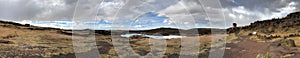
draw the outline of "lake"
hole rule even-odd
[[[125,34],[121,35],[121,37],[125,37],[128,38],[132,36],[137,36],[135,35],[148,37],[155,39],[167,39],[178,38],[182,38],[187,36],[174,35],[165,36],[161,36],[151,35],[143,34]]]

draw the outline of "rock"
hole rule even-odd
[[[248,36],[252,36],[253,34],[252,33],[248,33]]]
[[[38,48],[42,49],[45,48],[49,48],[51,47],[43,46],[28,46],[24,48],[28,48],[31,49]]]
[[[7,40],[0,40],[0,43],[7,44],[14,44],[14,42]]]
[[[252,32],[253,35],[256,35],[258,33],[256,32]]]
[[[232,48],[230,47],[226,47],[227,48],[224,48],[228,50]]]
[[[264,58],[264,55],[263,54],[259,54],[255,57],[258,58]]]
[[[268,46],[273,47],[281,46],[281,41],[276,41],[274,42],[273,42]],[[271,49],[271,48],[270,47],[270,49]]]
[[[56,47],[60,49],[64,48],[68,48],[68,46],[58,46]]]
[[[294,53],[294,51],[297,51],[296,46],[294,40],[290,39],[285,39],[277,41],[276,41],[270,44],[269,46],[269,50],[271,58],[272,58],[276,57],[274,58],[279,57],[289,54]]]
[[[272,40],[272,35],[269,35],[265,36],[265,39],[270,40]]]
[[[286,44],[291,47],[296,47],[295,41],[291,39],[289,39],[285,41],[289,44]]]
[[[18,37],[18,35],[14,35],[10,34],[4,37],[1,38],[6,39],[17,37]]]
[[[285,46],[292,47],[296,47],[295,41],[291,39],[283,39],[285,40],[276,41],[270,44],[270,46],[278,47],[279,46]]]
[[[141,56],[144,56],[148,54],[149,53],[151,52],[149,51],[144,50],[140,50],[135,52],[137,53]]]

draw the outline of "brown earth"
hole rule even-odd
[[[230,43],[226,44],[226,48],[227,47],[231,49],[226,49],[225,51],[224,58],[254,58],[259,54],[266,54],[268,50],[268,47],[270,43],[262,42],[257,42],[252,40],[246,39],[238,43]]]

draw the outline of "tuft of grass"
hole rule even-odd
[[[271,58],[268,52],[267,52],[264,57],[265,58]]]
[[[286,40],[282,40],[281,43],[284,45],[288,45],[287,41]]]

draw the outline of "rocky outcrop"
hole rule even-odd
[[[287,27],[300,26],[300,12],[294,12],[296,13],[292,13],[283,18],[274,18],[269,20],[257,21],[253,23],[252,22],[249,26],[241,27],[243,29],[251,29],[264,28],[275,27],[279,28],[277,27],[283,28]]]
[[[284,39],[282,40],[276,41],[270,44],[269,47],[269,53],[271,58],[280,58],[286,55],[296,53],[298,48],[296,46],[294,40],[288,39]]]

